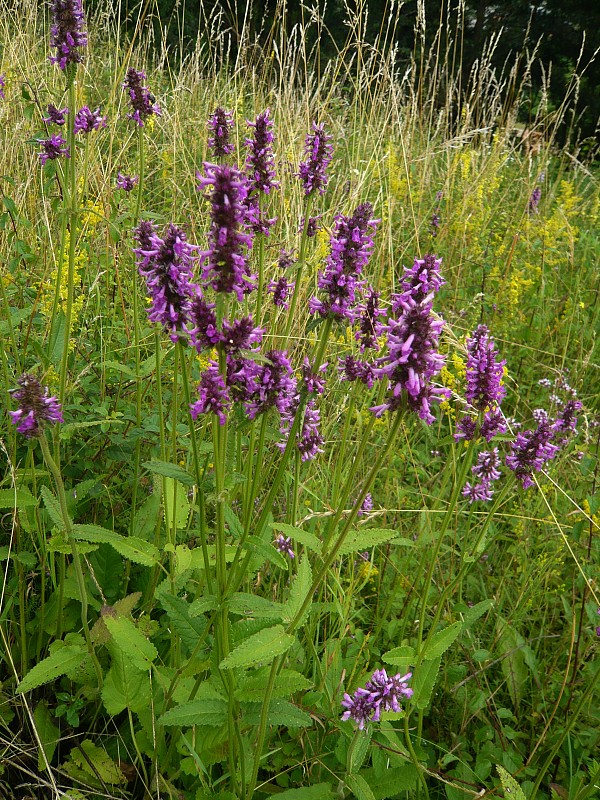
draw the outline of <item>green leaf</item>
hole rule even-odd
[[[190,617],[196,617],[216,609],[217,607],[217,598],[213,595],[209,595],[197,599],[190,604],[189,611]]]
[[[269,666],[247,675],[241,675],[236,692],[236,697],[239,701],[258,702],[263,700],[269,679],[270,671]],[[296,692],[305,691],[313,686],[312,682],[300,673],[290,669],[282,669],[276,679],[272,695],[273,699],[287,698]]]
[[[89,559],[93,569],[96,580],[101,587],[107,600],[112,601],[118,595],[125,565],[123,559],[115,549],[106,544],[101,544]]]
[[[344,781],[354,796],[359,800],[375,800],[375,796],[372,791],[369,785],[363,776],[357,774],[345,775]]]
[[[430,703],[441,662],[441,656],[435,659],[424,661],[416,672],[411,682],[411,686],[413,689],[412,703],[420,710],[425,710]]]
[[[476,604],[464,612],[463,613],[463,629],[466,630],[478,619],[486,613],[489,609],[493,607],[493,600],[487,599]]]
[[[219,665],[220,669],[248,668],[260,664],[270,664],[274,658],[284,653],[291,647],[295,640],[294,636],[287,634],[281,624],[262,630],[250,636],[234,649]]]
[[[147,497],[137,510],[133,522],[132,535],[147,541],[151,540],[156,529],[159,518],[161,505],[159,493],[154,493]]]
[[[140,713],[146,710],[151,702],[150,682],[148,673],[140,671],[120,648],[114,642],[110,642],[107,647],[111,656],[111,666],[106,676],[101,694],[105,708],[110,715],[115,716],[127,708],[136,713]]]
[[[386,652],[381,657],[384,662],[398,667],[402,670],[407,670],[409,666],[414,664],[416,660],[415,651],[413,647],[407,645],[403,645]]]
[[[505,800],[526,800],[525,794],[516,780],[512,777],[508,771],[498,764],[496,768],[502,784]]]
[[[271,523],[271,528],[284,534],[288,537],[292,537],[292,539],[318,555],[320,555],[322,550],[322,542],[313,534],[296,527],[283,523]]]
[[[206,628],[206,621],[197,617],[192,618],[190,615],[190,604],[185,600],[162,591],[158,597],[163,608],[167,613],[172,628],[180,638],[182,643],[189,653],[193,651],[198,643]]]
[[[158,654],[154,646],[135,625],[132,620],[122,616],[113,616],[109,614],[104,614],[103,619],[117,647],[124,651],[134,666],[143,671],[148,670]]]
[[[309,714],[297,706],[284,699],[278,699],[271,702],[269,706],[268,719],[268,725],[276,727],[303,728],[312,726],[312,720]],[[244,717],[249,725],[254,726],[259,724],[262,708],[262,703],[241,703],[244,713]]]
[[[463,625],[462,621],[457,621],[451,625],[435,633],[426,647],[422,654],[422,658],[427,661],[439,658],[453,643],[460,633]]]
[[[274,565],[286,571],[288,570],[288,562],[281,552],[276,549],[270,542],[266,542],[253,535],[246,537],[246,546],[249,551],[257,555],[264,560],[268,560]]]
[[[115,785],[128,782],[118,766],[103,748],[96,745],[90,740],[83,740],[79,746],[71,750],[70,757],[73,763],[96,785],[104,786],[104,784]],[[76,772],[72,777],[77,777]],[[69,772],[67,761],[67,771]]]
[[[52,493],[48,487],[42,486],[40,491],[47,511],[52,521],[60,530],[65,531],[65,523],[63,519],[59,502],[55,496]]]
[[[159,554],[157,548],[152,544],[136,537],[125,537],[100,526],[89,524],[74,524],[73,529],[73,537],[78,540],[110,545],[125,558],[133,562],[146,566],[153,566],[159,561]]]
[[[312,572],[308,557],[305,553],[298,567],[298,571],[293,580],[288,600],[285,605],[284,617],[284,621],[288,622],[295,618],[299,612],[311,589],[312,585]],[[303,625],[311,611],[311,605],[308,604],[301,618],[298,622],[298,626]]]
[[[28,489],[24,488],[14,490],[12,489],[6,489],[0,490],[0,509],[11,508],[23,509],[36,506],[37,502],[35,498]]]
[[[502,619],[499,619],[497,628],[498,632],[498,644],[502,658],[501,665],[502,671],[506,679],[510,695],[515,708],[519,705],[528,677],[528,672],[523,649],[525,642],[518,632]]]
[[[196,725],[215,727],[220,727],[227,720],[227,705],[226,700],[206,698],[185,703],[168,710],[158,720],[158,725],[184,727]]]
[[[53,723],[53,718],[46,701],[41,701],[34,710],[33,715],[38,742],[38,770],[41,772],[45,770],[47,765],[52,761],[57,745],[60,739],[60,729]]]
[[[152,460],[142,463],[143,467],[154,474],[170,478],[179,482],[186,486],[191,487],[195,485],[195,479],[188,471],[179,465],[169,463],[158,460]]]
[[[230,506],[224,504],[223,510],[225,522],[226,522],[232,535],[236,539],[242,538],[244,534],[244,529],[242,524],[237,516]]]
[[[17,693],[21,694],[32,690],[44,684],[48,683],[65,674],[78,665],[87,653],[85,648],[78,646],[66,646],[59,649],[33,667],[21,681],[17,689]]]
[[[353,532],[348,535],[342,545],[339,551],[339,555],[345,555],[366,550],[385,543],[391,541],[398,536],[398,532],[386,529],[367,529]]]
[[[286,790],[277,794],[277,800],[331,800],[334,796],[333,790],[330,783],[320,783],[314,785]]]
[[[382,775],[377,775],[374,768],[361,770],[360,775],[366,782],[370,788],[375,800],[383,800],[390,797],[395,797],[403,792],[410,791],[416,787],[418,780],[418,775],[417,768],[411,763],[403,766],[390,768]]]
[[[191,508],[187,495],[186,489],[179,483],[169,477],[163,477],[164,483],[163,501],[165,517],[165,523],[168,530],[171,530],[174,524],[176,528],[180,530],[186,528]]]
[[[280,603],[269,600],[260,596],[249,593],[244,593],[240,592],[232,595],[228,603],[229,612],[235,614],[242,616],[279,620],[283,619],[285,607]]]

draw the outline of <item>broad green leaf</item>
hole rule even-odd
[[[270,542],[265,542],[256,536],[252,535],[246,538],[246,546],[249,551],[254,553],[264,560],[268,560],[274,565],[286,571],[288,570],[288,562],[285,556],[273,546]]]
[[[260,596],[241,592],[232,595],[228,602],[228,606],[230,613],[237,614],[241,616],[253,617],[279,620],[283,619],[285,607],[280,603],[269,600]]]
[[[34,710],[33,715],[38,742],[38,770],[41,772],[45,770],[47,765],[52,761],[57,745],[60,739],[60,731],[53,721],[53,717],[49,709],[46,701],[41,701]]]
[[[185,703],[168,710],[158,720],[158,725],[186,727],[196,725],[214,727],[219,727],[227,721],[227,704],[225,700],[208,698]]]
[[[398,667],[402,670],[407,670],[409,666],[414,664],[416,659],[415,655],[415,651],[413,647],[407,645],[403,645],[386,652],[381,657],[384,662]]]
[[[441,662],[441,657],[423,662],[413,676],[410,685],[413,690],[412,703],[420,710],[426,709],[430,702],[438,674]]]
[[[4,489],[0,490],[0,509],[11,508],[15,508],[24,509],[30,507],[34,507],[38,504],[35,498],[26,488],[25,488],[15,490],[11,489]]]
[[[466,630],[478,619],[486,613],[493,605],[493,600],[487,599],[476,604],[464,612],[463,613],[463,629]]]
[[[457,621],[451,625],[435,633],[426,647],[422,654],[422,658],[427,661],[439,658],[453,643],[460,633],[463,625],[462,621]]]
[[[132,620],[122,616],[114,616],[106,613],[103,618],[115,644],[124,651],[133,664],[140,670],[148,670],[158,654],[154,646],[135,625]]]
[[[308,713],[295,705],[284,699],[277,699],[270,702],[268,717],[268,725],[276,727],[301,728],[310,727],[312,724],[312,719]],[[244,713],[244,717],[248,724],[252,726],[258,725],[260,719],[262,708],[262,703],[246,703],[242,702],[241,706]]]
[[[168,530],[171,530],[174,524],[176,528],[180,530],[186,528],[191,508],[185,487],[180,483],[169,477],[163,477],[164,483],[163,501],[165,517],[165,523]]]
[[[284,621],[288,622],[295,618],[300,611],[312,587],[312,572],[307,554],[305,554],[299,564],[297,573],[293,580],[288,600],[285,605],[284,610]],[[298,622],[298,626],[303,625],[311,611],[311,605],[309,603],[303,613],[302,617]]]
[[[309,786],[285,790],[277,795],[277,800],[333,800],[334,794],[331,784],[325,782]]]
[[[209,595],[197,599],[190,604],[189,611],[190,617],[196,617],[216,609],[217,607],[217,598],[213,595]]]
[[[73,529],[73,535],[74,539],[97,543],[102,543],[110,545],[125,558],[133,562],[146,566],[153,566],[158,562],[159,556],[157,548],[152,544],[136,537],[125,537],[100,526],[89,524],[74,524]]]
[[[142,591],[129,594],[125,597],[114,602],[112,608],[118,615],[128,617],[139,601],[142,595]],[[111,641],[111,636],[105,623],[102,615],[96,621],[91,630],[91,640],[100,644],[105,644]]]
[[[136,511],[133,522],[132,535],[147,541],[151,540],[156,529],[159,518],[161,505],[160,502],[160,497],[158,493],[153,493],[145,499],[141,505]]]
[[[169,594],[161,591],[159,599],[169,618],[171,627],[180,638],[182,643],[189,653],[193,652],[200,638],[206,630],[206,622],[204,618],[190,617],[190,604],[184,599]]]
[[[269,680],[270,668],[266,667],[246,676],[242,674],[236,692],[236,698],[241,701],[258,702],[264,698],[266,688]],[[296,692],[309,690],[313,686],[312,682],[300,673],[290,669],[282,669],[276,679],[272,695],[273,699],[288,698]]]
[[[65,674],[78,665],[81,660],[85,658],[87,652],[85,648],[78,646],[66,646],[59,649],[33,667],[26,675],[20,683],[17,689],[17,693],[24,693],[50,682]]]
[[[518,632],[502,619],[500,619],[497,626],[498,634],[498,649],[502,658],[501,665],[502,671],[505,677],[514,707],[518,706],[528,679],[528,671],[523,650],[525,642]]]
[[[375,797],[369,785],[363,776],[356,774],[345,775],[344,781],[354,796],[359,800],[375,800]]]
[[[178,481],[184,485],[190,487],[195,486],[195,479],[188,471],[179,465],[169,463],[158,460],[152,460],[143,463],[143,467],[154,474],[169,478]]]
[[[398,536],[398,532],[393,530],[383,529],[366,529],[352,532],[347,536],[339,551],[339,555],[349,554],[366,550],[371,548],[391,541]]]
[[[42,486],[40,491],[47,511],[54,524],[61,530],[65,531],[65,523],[63,519],[59,502],[55,496],[52,493],[48,487]]]
[[[274,658],[286,652],[295,641],[295,637],[285,632],[283,626],[277,625],[262,630],[250,636],[234,649],[220,664],[220,669],[248,668],[260,664],[270,664]]]
[[[95,579],[102,588],[103,592],[109,603],[113,601],[119,592],[121,582],[125,569],[125,564],[121,555],[112,547],[106,544],[101,544],[90,558],[90,562],[94,572]]]
[[[377,775],[373,768],[361,770],[360,775],[366,782],[370,788],[375,800],[383,800],[390,797],[395,797],[403,792],[410,792],[416,787],[418,780],[418,775],[417,768],[411,763],[401,767],[394,767],[390,768],[382,775]]]
[[[96,785],[116,785],[126,783],[126,779],[118,766],[103,748],[99,747],[90,740],[83,740],[78,748],[73,748],[70,754],[73,763]]]
[[[526,800],[525,794],[517,781],[511,776],[509,772],[500,765],[495,765],[502,784],[505,800]]]
[[[236,539],[242,538],[244,531],[243,525],[231,507],[225,504],[223,508],[225,522],[226,522],[232,535]]]
[[[138,714],[147,709],[151,701],[151,688],[148,672],[142,672],[114,642],[110,642],[107,647],[111,656],[111,666],[106,676],[101,694],[104,705],[108,713],[115,716],[127,708]]]
[[[282,533],[288,537],[292,537],[294,541],[299,543],[318,555],[320,555],[322,550],[322,542],[313,534],[296,527],[283,523],[271,523],[271,528]]]

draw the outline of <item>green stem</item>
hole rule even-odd
[[[302,233],[298,260],[296,266],[296,276],[294,289],[287,316],[287,322],[285,330],[285,339],[289,338],[290,332],[295,319],[295,315],[300,289],[301,280],[305,258],[305,251],[308,238],[307,234],[313,198],[312,193],[306,198],[304,224]]]
[[[87,591],[80,557],[76,540],[73,535],[73,525],[68,511],[65,488],[57,465],[51,455],[45,435],[40,435],[39,440],[45,462],[54,479],[59,502],[64,529],[72,552],[74,568],[81,601],[81,618],[88,651],[92,660],[96,673],[99,690],[103,684],[102,671],[92,642],[88,620],[88,608]]]

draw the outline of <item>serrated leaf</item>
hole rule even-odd
[[[463,613],[463,629],[466,630],[478,619],[486,613],[493,605],[493,600],[487,599],[476,604]]]
[[[196,617],[208,612],[215,610],[217,607],[217,600],[216,596],[210,595],[208,596],[199,598],[191,603],[189,609],[190,617]]]
[[[46,701],[41,701],[36,707],[33,713],[33,717],[37,734],[38,746],[38,770],[41,772],[46,769],[46,764],[50,764],[53,758],[58,743],[60,739],[60,729],[53,723],[53,718]]]
[[[511,776],[509,772],[500,765],[495,765],[502,784],[505,800],[526,800],[525,794],[517,781]]]
[[[26,675],[20,683],[17,689],[17,693],[21,694],[32,690],[44,684],[48,683],[65,674],[78,665],[82,658],[85,658],[86,652],[85,648],[78,646],[65,646],[56,651],[33,667]]]
[[[37,504],[35,497],[30,493],[28,489],[23,488],[21,489],[4,489],[0,490],[0,509],[12,508],[24,509],[30,507],[35,507]]]
[[[266,667],[247,676],[243,676],[238,685],[236,692],[236,698],[241,701],[258,702],[264,698],[266,688],[269,681],[270,668]],[[272,695],[272,699],[287,698],[296,692],[309,690],[313,686],[312,682],[300,673],[290,669],[282,669],[276,678]]]
[[[376,546],[389,542],[398,537],[398,532],[393,530],[383,529],[366,529],[352,532],[347,536],[339,551],[339,555],[345,555],[370,549]]]
[[[235,614],[242,616],[279,620],[283,619],[285,607],[281,604],[253,594],[240,592],[232,595],[228,602],[229,612]]]
[[[284,534],[288,537],[292,537],[293,540],[301,544],[317,554],[320,555],[322,551],[322,542],[313,534],[296,527],[283,523],[271,523],[271,528]]]
[[[159,561],[159,554],[157,548],[152,544],[136,537],[125,537],[100,526],[89,524],[74,524],[73,529],[73,537],[78,540],[110,545],[125,558],[133,562],[146,566],[153,566]]]
[[[136,592],[130,594],[123,598],[116,601],[112,607],[113,611],[122,616],[129,616],[141,597],[142,592]],[[101,615],[96,621],[91,630],[91,640],[100,644],[105,644],[111,640],[111,636]]]
[[[106,614],[103,619],[115,644],[124,651],[134,666],[141,670],[148,670],[158,654],[154,646],[135,625],[132,620],[125,617]]]
[[[370,787],[365,778],[357,774],[345,775],[344,781],[354,796],[359,800],[375,800],[375,797]]]
[[[60,530],[65,531],[65,523],[63,519],[59,502],[55,496],[52,493],[48,487],[42,486],[40,491],[44,502],[45,507],[52,521]]]
[[[372,768],[361,770],[360,774],[368,784],[373,794],[375,800],[383,800],[386,798],[398,796],[402,792],[411,791],[417,786],[418,776],[417,768],[412,764],[406,764],[405,766],[399,767],[393,767],[385,771],[384,775],[377,775],[375,770]]]
[[[110,642],[107,647],[111,656],[111,666],[106,676],[101,694],[104,705],[108,713],[115,716],[127,708],[136,713],[140,713],[147,709],[151,701],[150,683],[148,673],[140,671],[114,642]]]
[[[288,622],[295,618],[300,611],[312,587],[312,572],[307,554],[305,554],[299,564],[297,573],[293,580],[288,600],[284,607],[284,621]],[[303,625],[311,611],[311,606],[308,604],[300,620],[298,620],[297,626]]]
[[[281,552],[274,547],[270,542],[266,542],[253,535],[246,537],[246,546],[249,551],[257,555],[264,560],[268,560],[274,565],[286,571],[288,570],[288,562]]]
[[[277,800],[332,800],[334,793],[330,783],[320,783],[309,786],[285,790],[277,795]]]
[[[312,720],[309,714],[297,706],[284,699],[278,699],[271,702],[269,706],[268,719],[268,725],[276,727],[301,728],[310,727],[312,724]],[[242,702],[241,705],[245,719],[250,726],[258,725],[260,719],[262,707],[262,703],[246,703]]]
[[[414,664],[416,659],[414,647],[403,645],[386,652],[381,657],[384,662],[399,667],[403,670],[408,669],[410,665]]]
[[[462,621],[458,621],[434,634],[426,648],[422,653],[422,659],[427,661],[439,658],[453,643],[460,633],[463,625]]]
[[[112,546],[103,543],[90,558],[96,581],[101,586],[105,596],[111,602],[118,594],[125,565],[122,557]]]
[[[180,638],[182,643],[189,653],[193,652],[200,638],[204,634],[206,627],[206,621],[197,617],[192,618],[190,615],[190,604],[184,599],[169,594],[165,592],[161,592],[159,600],[162,606],[169,618],[171,627]]]
[[[158,460],[152,460],[142,463],[143,467],[154,474],[170,478],[179,482],[186,486],[191,487],[195,485],[195,479],[188,471],[179,465],[173,464]]]
[[[410,685],[413,690],[412,703],[420,710],[426,709],[430,702],[438,674],[441,662],[441,657],[423,662],[413,677]]]
[[[528,676],[528,672],[522,648],[525,642],[518,632],[502,619],[499,619],[497,628],[499,633],[498,640],[499,649],[502,657],[501,664],[502,671],[506,679],[510,695],[515,709],[519,704]]]
[[[226,522],[232,535],[236,539],[242,538],[244,534],[244,529],[242,524],[237,516],[231,507],[227,505],[224,505],[223,510],[225,522]]]
[[[103,748],[97,746],[90,740],[83,740],[78,748],[73,748],[70,754],[72,760],[83,772],[88,774],[90,778],[101,785],[105,784],[114,785],[122,784],[128,782],[118,766]]]
[[[179,726],[184,727],[196,725],[214,727],[220,727],[227,719],[227,704],[225,700],[207,698],[209,699],[197,700],[179,705],[165,712],[158,720],[158,725],[169,726]]]
[[[191,508],[187,495],[186,490],[180,483],[169,477],[163,477],[164,483],[163,502],[165,517],[165,523],[168,530],[171,530],[174,524],[177,529],[182,529],[186,528]]]
[[[262,630],[250,636],[234,649],[219,665],[220,669],[248,668],[260,664],[270,664],[274,658],[284,653],[291,647],[295,640],[294,636],[287,634],[281,624]]]

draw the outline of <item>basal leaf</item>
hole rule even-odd
[[[461,632],[463,623],[460,620],[451,625],[435,633],[432,637],[426,648],[422,654],[422,658],[427,661],[439,658],[452,644]]]
[[[312,587],[312,572],[307,554],[305,554],[299,564],[297,573],[293,580],[288,600],[285,605],[284,610],[284,621],[288,622],[295,618],[300,611]],[[308,604],[301,618],[298,622],[299,626],[303,625],[311,611],[311,606]]]
[[[81,660],[85,658],[87,652],[84,647],[76,646],[66,646],[59,649],[33,667],[26,675],[20,683],[17,689],[17,693],[24,693],[50,682],[65,674],[78,665]]]
[[[344,781],[354,796],[358,800],[375,800],[375,796],[366,780],[362,775],[357,774],[345,775]]]
[[[73,529],[73,535],[75,539],[89,542],[109,544],[126,559],[145,566],[153,566],[158,562],[159,556],[157,548],[152,544],[136,537],[125,537],[100,526],[89,524],[74,524]]]
[[[171,709],[164,713],[158,720],[158,725],[186,727],[196,725],[214,727],[220,727],[227,719],[227,704],[225,700],[215,699],[198,700],[182,704]]]
[[[413,647],[407,645],[403,645],[386,652],[382,656],[382,660],[387,663],[398,667],[402,670],[407,670],[410,665],[414,664],[416,659],[415,655],[415,651]]]
[[[52,493],[48,487],[42,486],[40,491],[47,511],[53,523],[61,530],[65,531],[65,525],[61,511],[60,505],[58,500]]]
[[[412,703],[420,710],[424,710],[430,703],[440,666],[441,662],[441,657],[423,662],[413,676],[410,685],[413,690]]]
[[[131,619],[123,616],[113,616],[108,613],[102,617],[116,646],[123,650],[134,666],[141,670],[148,670],[158,654],[154,646],[135,625]]]
[[[126,708],[136,713],[140,713],[147,709],[151,701],[151,687],[148,672],[142,672],[114,642],[110,642],[107,646],[111,657],[111,666],[106,676],[101,694],[104,705],[108,713],[115,716]]]
[[[245,676],[242,675],[236,691],[236,696],[239,701],[260,702],[264,697],[269,679],[270,671],[269,666]],[[272,695],[273,699],[288,698],[296,692],[309,690],[313,685],[310,680],[297,671],[289,669],[282,669],[276,679]]]
[[[143,467],[154,474],[170,478],[177,481],[186,486],[191,487],[195,485],[195,479],[188,471],[179,465],[169,463],[158,460],[152,460],[143,463]]]
[[[167,529],[171,530],[174,524],[178,530],[186,528],[191,508],[185,487],[171,477],[164,477],[164,491],[162,496],[165,516],[165,522]]]
[[[283,626],[277,625],[262,630],[248,637],[229,654],[220,664],[221,669],[247,668],[261,664],[270,664],[274,658],[286,652],[295,641],[295,637],[285,632]]]
[[[228,603],[230,613],[237,614],[241,616],[279,620],[283,619],[285,607],[281,604],[253,594],[240,592],[232,595]]]
[[[339,551],[340,555],[350,554],[370,549],[371,548],[389,542],[398,536],[398,532],[393,530],[383,529],[366,529],[352,532],[347,536]]]
[[[502,784],[505,800],[526,800],[525,794],[517,781],[510,774],[506,769],[499,765],[495,765]]]
[[[38,753],[38,770],[41,772],[45,770],[47,765],[52,761],[57,745],[60,739],[60,731],[53,721],[53,717],[49,709],[46,701],[41,701],[36,707],[33,713],[33,717],[37,734],[38,744],[38,749],[41,746]]]
[[[14,490],[12,489],[4,489],[0,490],[0,509],[11,508],[9,509],[16,508],[23,509],[37,506],[37,501],[27,488],[23,488]]]
[[[190,604],[184,599],[169,594],[161,591],[159,599],[162,606],[168,615],[171,627],[180,638],[183,645],[189,653],[193,652],[200,638],[203,634],[206,628],[206,621],[202,618],[190,616]]]
[[[480,602],[471,607],[463,613],[463,629],[466,630],[478,619],[486,613],[489,609],[493,607],[493,600],[489,599]]]

